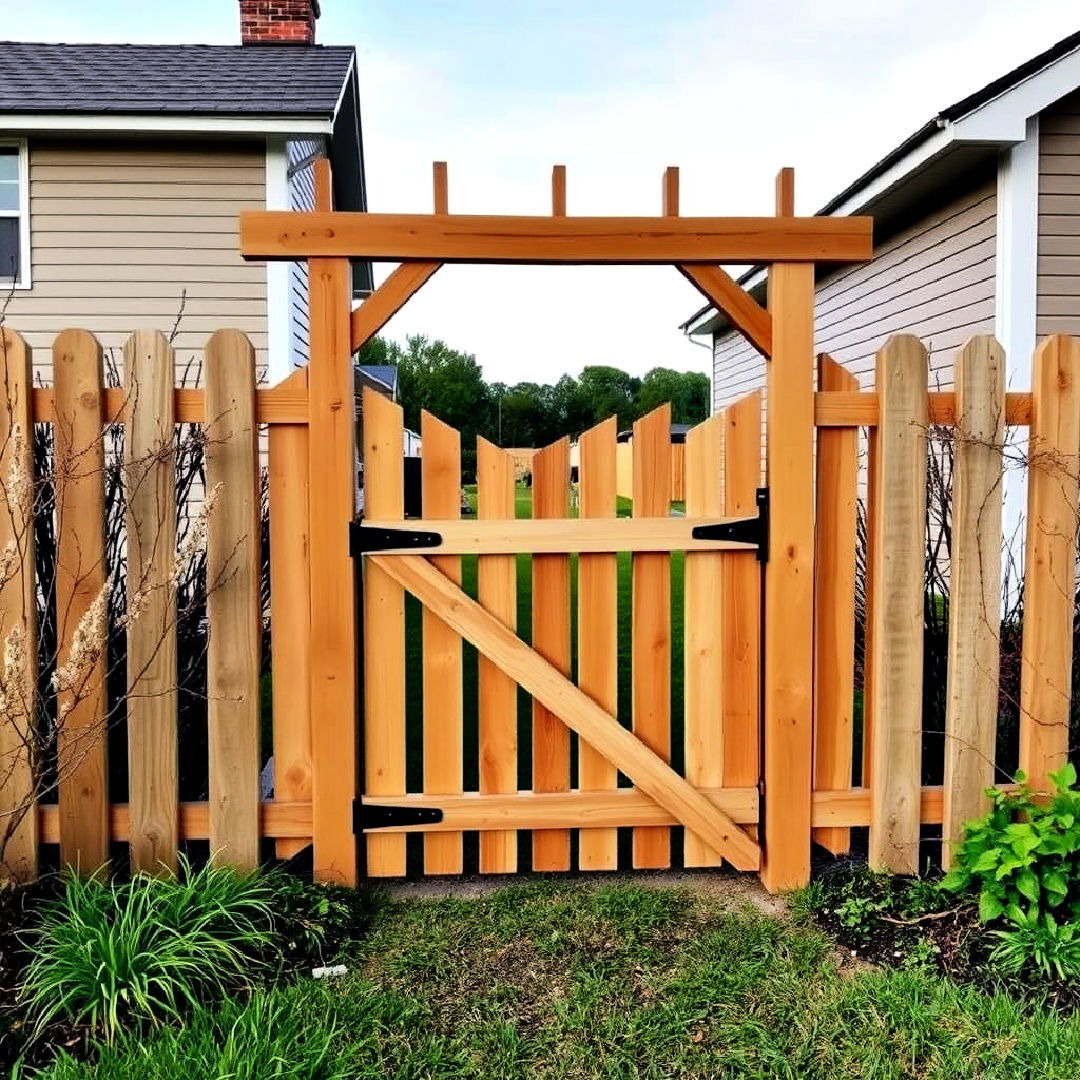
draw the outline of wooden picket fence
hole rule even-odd
[[[25,699],[0,722],[0,829],[11,832],[5,851],[6,874],[21,881],[36,875],[41,844],[59,844],[61,862],[89,871],[107,862],[111,841],[127,841],[134,869],[174,868],[182,840],[207,839],[220,858],[244,868],[258,864],[261,836],[275,837],[283,854],[311,841],[311,780],[307,677],[307,391],[304,371],[272,389],[256,389],[254,348],[244,335],[227,329],[213,334],[205,346],[205,388],[175,388],[173,349],[160,332],[136,332],[123,348],[124,387],[105,388],[101,347],[90,333],[71,329],[58,336],[52,350],[53,386],[34,387],[31,351],[17,333],[1,329],[0,356],[5,378],[6,408],[0,411],[0,549],[12,553],[0,592],[3,641],[36,642],[33,506],[17,489],[33,476],[32,426],[53,424],[57,537],[55,592],[58,666],[69,663],[95,629],[87,613],[106,587],[103,431],[111,424],[124,424],[127,590],[138,611],[127,626],[128,803],[114,804],[108,792],[107,731],[118,703],[107,699],[104,652],[79,674],[78,685],[59,691],[55,716],[42,716],[33,644],[20,653]],[[206,485],[215,498],[206,525],[208,648],[207,652],[209,801],[182,805],[178,799],[175,425],[200,424],[205,436]],[[277,765],[276,800],[260,803],[260,644],[264,615],[260,593],[260,464],[257,426],[267,424],[271,504],[274,732]],[[34,762],[26,719],[58,726],[57,783],[31,812],[43,762]]]

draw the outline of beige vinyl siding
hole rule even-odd
[[[1058,102],[1041,115],[1039,135],[1039,223],[1037,289],[1037,334],[1041,336],[1053,333],[1080,334],[1080,90]]]
[[[902,332],[918,334],[930,350],[933,382],[946,387],[951,384],[952,355],[970,335],[993,331],[995,286],[996,178],[984,174],[966,190],[878,245],[871,263],[845,267],[820,279],[816,289],[816,348],[829,353],[862,378],[863,386],[871,386],[875,352],[889,335]],[[714,346],[714,407],[719,408],[764,382],[764,361],[737,334],[729,331],[717,337]]]
[[[178,365],[197,359],[210,332],[231,326],[248,333],[257,349],[260,369],[265,367],[267,342],[265,265],[244,262],[238,253],[237,214],[243,209],[265,207],[265,147],[261,141],[101,141],[30,138],[29,153],[32,289],[12,292],[7,302],[6,323],[23,334],[34,348],[36,366],[47,371],[52,340],[59,331],[74,326],[90,329],[115,355],[134,329],[155,328],[169,333],[175,324]]]

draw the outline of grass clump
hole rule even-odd
[[[88,1025],[108,1042],[115,1039],[123,1026],[174,1022],[203,1001],[218,999],[239,986],[248,985],[265,964],[273,939],[272,889],[264,879],[210,864],[196,870],[184,863],[178,878],[136,874],[128,883],[113,883],[100,876],[84,880],[72,875],[66,879],[61,896],[43,906],[39,925],[26,935],[26,945],[32,957],[22,979],[21,1000],[38,1031],[58,1020]]]

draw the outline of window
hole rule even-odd
[[[28,286],[29,282],[28,219],[28,200],[25,159],[25,147],[19,144],[0,144],[0,283]]]

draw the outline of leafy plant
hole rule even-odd
[[[274,933],[269,888],[263,879],[211,864],[194,871],[185,861],[177,878],[138,874],[128,883],[114,884],[99,876],[85,880],[69,875],[62,896],[44,907],[40,925],[25,937],[32,959],[25,973],[20,996],[39,1030],[56,1019],[87,1023],[112,1041],[126,1021],[159,1023],[176,1019],[203,1000],[223,996],[229,989],[249,982],[251,974],[261,968]]]
[[[988,793],[994,804],[988,816],[968,824],[952,870],[942,879],[942,888],[956,892],[978,889],[980,919],[986,923],[1004,917],[1018,926],[1029,926],[1028,917],[1060,909],[1072,920],[1080,916],[1080,791],[1076,790],[1077,772],[1071,763],[1049,776],[1056,790],[1049,800],[1039,800],[1018,774],[1022,786],[1013,793],[991,788]]]

